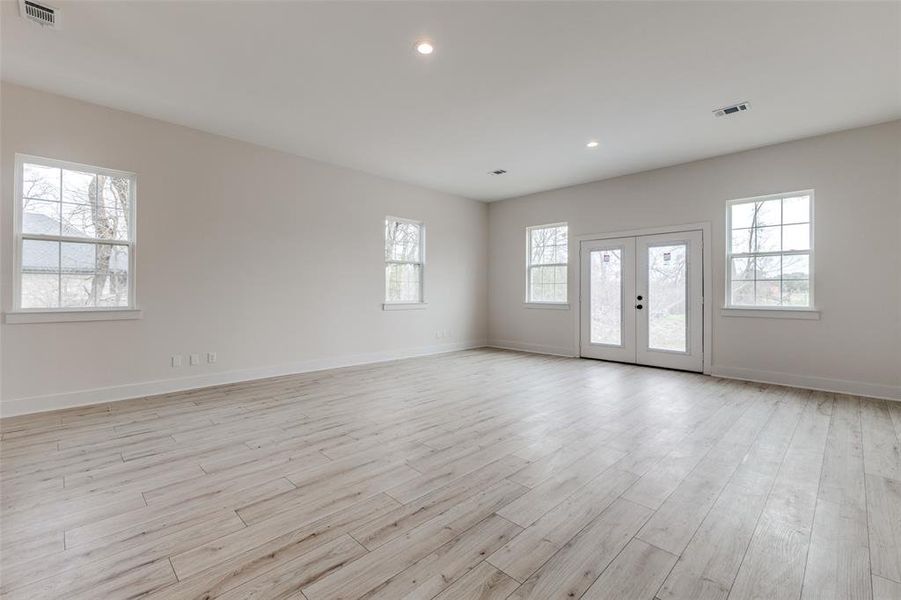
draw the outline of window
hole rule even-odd
[[[18,155],[16,163],[16,214],[14,222],[16,241],[15,308],[24,311],[93,310],[132,308],[134,304],[134,212],[135,178],[134,174],[41,158]]]
[[[568,237],[568,225],[565,223],[527,227],[528,259],[527,272],[527,302],[533,303],[562,304],[567,302]]]
[[[389,304],[414,304],[423,302],[424,235],[424,225],[419,222],[387,216],[385,223],[385,302]]]
[[[729,307],[774,308],[811,308],[813,304],[813,285],[812,220],[813,190],[734,201],[729,204],[727,214],[727,303]]]

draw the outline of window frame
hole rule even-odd
[[[74,320],[102,320],[104,313],[112,320],[142,317],[136,303],[136,199],[137,177],[135,173],[80,163],[27,154],[16,153],[15,161],[13,223],[13,279],[11,287],[13,293],[12,312],[7,314],[6,323],[48,322]],[[23,233],[23,187],[24,167],[26,163],[55,168],[72,170],[129,179],[128,240],[104,240],[58,235]],[[21,294],[23,243],[26,239],[42,241],[85,243],[126,246],[129,252],[128,295],[128,304],[124,306],[96,307],[80,307],[22,308]],[[27,315],[34,315],[34,320]]]
[[[569,296],[570,276],[569,272],[570,240],[568,222],[557,222],[530,226],[526,226],[526,246],[524,302],[527,308],[569,309]],[[533,230],[555,228],[558,227],[567,227],[566,239],[567,255],[567,263],[532,264],[532,238],[531,234]],[[535,267],[565,267],[566,273],[565,299],[561,301],[550,301],[532,300],[531,295],[531,270]]]
[[[815,189],[803,189],[799,190],[730,200],[726,204],[725,233],[725,300],[723,310],[727,316],[749,316],[752,311],[761,311],[757,314],[770,313],[819,313],[815,301]],[[799,196],[809,196],[809,204],[808,226],[809,232],[809,250],[774,251],[745,253],[732,253],[732,209],[733,205],[761,202]],[[780,256],[803,255],[808,254],[808,270],[809,302],[807,306],[777,305],[752,305],[732,304],[732,259],[763,256]],[[786,226],[780,214],[780,227]]]
[[[420,268],[419,277],[419,300],[415,302],[403,301],[394,301],[388,300],[387,281],[383,290],[383,310],[391,310],[420,309],[426,306],[425,289],[426,259],[426,227],[424,221],[386,215],[383,222],[383,228],[389,222],[398,222],[416,225],[419,229],[419,262],[391,260],[387,259],[387,238],[383,236],[382,252],[384,259],[383,267],[389,264],[418,264]]]

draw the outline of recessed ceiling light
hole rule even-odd
[[[433,53],[434,49],[432,43],[426,40],[420,40],[415,43],[414,48],[419,54],[426,55]]]
[[[599,142],[595,140],[591,140],[585,145],[589,148],[594,148],[598,146],[599,144]]]

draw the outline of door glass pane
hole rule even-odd
[[[595,344],[622,345],[622,248],[590,251],[590,341]]]
[[[645,300],[648,322],[648,348],[653,349],[682,352],[687,352],[687,288],[686,284],[687,266],[687,244],[682,244],[648,247],[648,295]]]

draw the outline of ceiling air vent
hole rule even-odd
[[[60,12],[53,7],[28,0],[19,0],[19,6],[21,15],[25,18],[44,26],[55,28],[59,28]]]
[[[730,115],[749,110],[750,106],[749,102],[744,102],[737,104],[733,105],[714,110],[713,112],[715,116],[720,117]]]
[[[507,171],[503,169],[498,169],[490,172],[488,173],[491,175],[499,176],[507,173]]]

